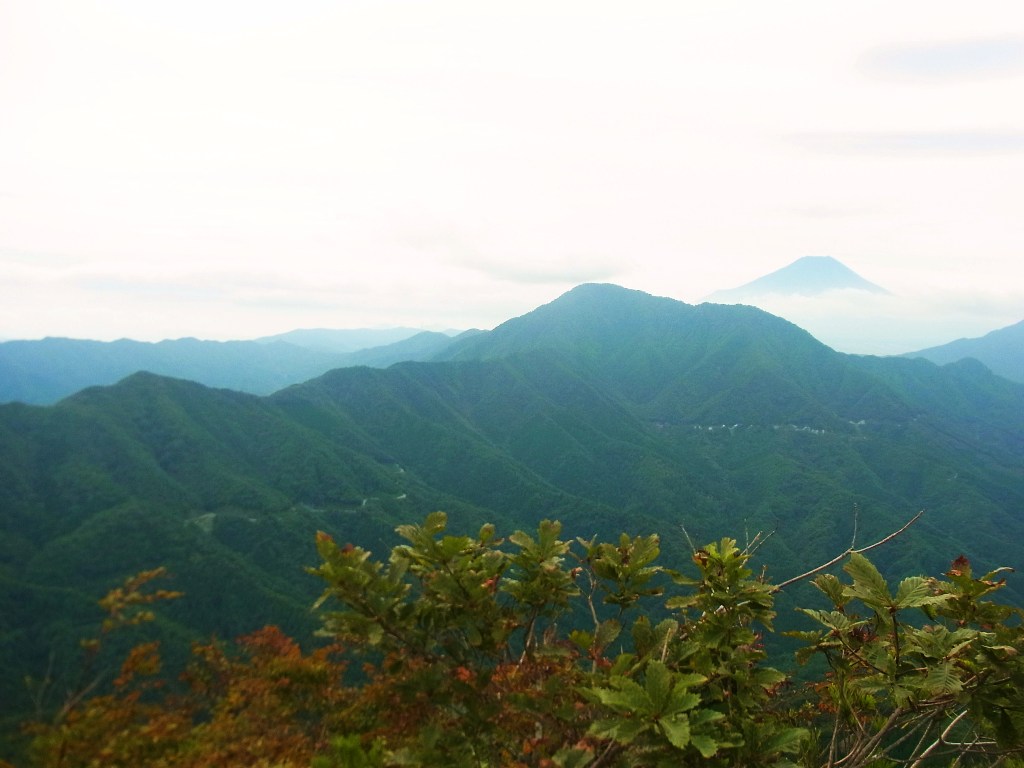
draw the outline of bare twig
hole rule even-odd
[[[941,746],[946,743],[946,739],[960,721],[967,716],[968,711],[965,709],[956,716],[941,733],[935,741],[925,749],[915,761],[911,764],[910,768],[917,768],[927,758]]]
[[[853,553],[862,554],[885,544],[904,532],[924,514],[923,509],[901,527],[873,544],[857,549],[848,549],[829,561],[793,578],[787,580],[773,587],[771,592],[775,593],[795,583],[817,574],[835,565]]]
[[[679,526],[686,539],[691,551],[691,553],[696,552],[698,548],[695,545],[684,524],[680,523]]]
[[[759,531],[745,546],[743,552],[748,555],[752,555],[773,536],[774,536],[778,529],[778,522],[776,525],[768,534],[764,534],[763,531]]]
[[[895,725],[905,711],[902,707],[896,707],[887,720],[867,741],[859,741],[844,758],[838,761],[835,765],[846,765],[859,766],[874,758],[873,752],[885,736]]]

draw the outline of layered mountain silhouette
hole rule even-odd
[[[135,372],[146,371],[194,381],[213,387],[223,387],[256,394],[269,394],[288,385],[302,382],[337,367],[356,365],[386,366],[398,361],[430,357],[453,340],[448,334],[407,329],[317,330],[310,329],[249,341],[214,342],[188,338],[149,343],[125,339],[112,342],[58,338],[0,343],[0,402],[15,401],[39,405],[51,404],[86,387],[112,384]]]
[[[317,329],[298,329],[283,333],[259,338],[254,340],[263,343],[283,342],[316,351],[334,353],[351,353],[366,349],[397,343],[423,332],[422,329],[404,328],[370,329]]]
[[[98,617],[94,600],[133,572],[164,564],[187,597],[169,606],[157,630],[166,634],[231,637],[270,622],[308,639],[316,621],[308,609],[319,587],[302,569],[315,562],[315,530],[380,551],[392,542],[392,528],[443,508],[457,530],[470,531],[489,520],[504,534],[546,518],[563,520],[570,536],[658,532],[670,563],[685,567],[690,550],[683,528],[698,542],[775,531],[759,553],[779,580],[845,551],[856,531],[858,544],[876,540],[924,508],[925,518],[876,558],[883,568],[936,574],[962,552],[980,568],[1022,565],[1018,543],[1024,534],[1024,388],[969,360],[940,367],[922,359],[858,357],[837,353],[787,321],[748,306],[692,305],[610,285],[585,285],[491,331],[464,335],[428,353],[430,360],[336,369],[264,397],[138,372],[112,386],[90,387],[50,406],[0,404],[0,697],[16,711],[30,707],[23,675],[60,674],[77,661],[76,641]]]
[[[979,338],[964,338],[942,345],[904,354],[907,357],[923,358],[942,365],[970,358],[977,359],[999,375],[1017,382],[1024,382],[1024,320],[1013,325],[993,331]]]
[[[722,303],[734,303],[769,295],[790,295],[815,296],[835,290],[859,290],[874,293],[888,293],[885,289],[865,279],[831,256],[805,256],[785,267],[738,287],[718,291],[707,297],[707,301]]]

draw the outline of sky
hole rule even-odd
[[[553,299],[581,282],[609,282],[696,304],[715,290],[738,286],[808,255],[830,255],[891,293],[887,298],[845,293],[818,299],[772,299],[766,306],[844,352],[903,352],[1007,326],[1024,318],[1024,11],[1018,0],[865,2],[686,0],[667,2],[239,0],[0,0],[0,338],[246,339],[302,328],[489,328]]]

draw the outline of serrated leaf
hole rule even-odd
[[[701,698],[698,694],[687,691],[679,685],[673,691],[666,706],[664,711],[669,714],[676,714],[690,710],[697,706],[700,702]]]
[[[875,566],[866,557],[853,551],[850,556],[850,560],[843,566],[843,570],[849,574],[853,580],[853,585],[845,588],[843,592],[846,596],[855,597],[874,607],[890,606],[892,602],[887,583]]]
[[[516,531],[508,537],[509,541],[522,549],[527,549],[535,546],[535,543],[531,536],[522,531]]]
[[[669,598],[665,603],[666,607],[672,610],[689,608],[698,603],[699,599],[698,595],[682,595]]]
[[[691,738],[689,720],[684,716],[671,717],[664,718],[658,722],[659,727],[670,743],[678,749],[684,749],[690,742]]]
[[[660,643],[665,642],[676,634],[679,628],[679,622],[674,619],[665,619],[656,626],[654,631],[658,638]]]
[[[690,741],[699,751],[703,758],[708,759],[715,755],[718,750],[718,743],[706,734],[691,734]]]
[[[588,749],[580,749],[563,747],[556,752],[553,757],[554,764],[561,768],[584,768],[592,762],[594,755],[592,751]]]
[[[930,594],[927,580],[919,576],[913,576],[902,579],[898,587],[894,602],[898,608],[909,607],[913,607],[916,605],[915,601]]]
[[[805,740],[809,737],[809,732],[803,728],[787,728],[773,734],[763,745],[763,751],[769,753],[775,752],[792,753],[797,751]]]
[[[600,703],[616,711],[623,712],[652,712],[652,704],[644,688],[631,679],[621,677],[617,677],[610,680],[614,688],[596,688],[590,690]]]
[[[835,611],[823,611],[814,609],[798,608],[797,610],[831,629],[840,630],[847,630],[856,625],[855,624],[848,615]],[[855,623],[857,624],[863,624],[867,622],[861,621]]]
[[[689,713],[689,718],[692,730],[699,727],[725,718],[725,714],[712,709],[702,709],[697,711]]]
[[[766,690],[772,688],[787,680],[787,675],[781,671],[768,667],[764,667],[754,671],[752,675],[754,682]]]
[[[703,684],[708,678],[704,675],[696,673],[677,673],[674,679],[676,688],[688,688]]]
[[[844,605],[848,601],[843,594],[843,586],[839,579],[833,574],[823,574],[812,580],[812,584],[825,594],[835,605],[840,606]]]
[[[581,630],[574,630],[570,633],[569,638],[581,651],[585,651],[589,650],[593,642],[593,637],[591,633]]]
[[[600,647],[605,647],[611,643],[617,638],[621,631],[621,623],[615,619],[608,619],[599,625],[596,632],[595,642]]]
[[[447,526],[447,514],[442,511],[435,511],[427,515],[424,525],[424,530],[430,534],[434,534],[439,533],[445,530]]]
[[[620,743],[629,744],[648,728],[648,724],[639,719],[611,718],[596,721],[590,726],[589,733],[602,738],[609,738]]]
[[[954,665],[950,662],[945,662],[930,668],[922,684],[922,688],[927,692],[938,695],[942,695],[959,692],[962,688],[961,682],[956,673]]]
[[[951,595],[934,595],[927,579],[915,576],[903,579],[898,588],[894,601],[897,608],[909,608],[940,604],[951,599]]]
[[[664,711],[669,699],[672,688],[672,676],[665,664],[659,661],[650,661],[647,666],[645,676],[645,689],[653,707],[654,713],[660,713]]]

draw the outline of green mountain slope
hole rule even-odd
[[[936,572],[961,552],[984,566],[1021,565],[1017,542],[1024,532],[1024,386],[997,377],[975,363],[940,368],[926,361],[845,356],[826,347],[792,324],[750,307],[691,306],[614,286],[587,285],[489,332],[460,337],[430,362],[403,362],[387,369],[343,368],[262,398],[142,373],[109,387],[90,388],[53,406],[0,405],[0,695],[28,706],[20,678],[45,669],[51,648],[66,660],[90,615],[89,602],[132,571],[166,564],[188,597],[170,610],[165,633],[231,635],[273,620],[302,635],[312,626],[307,609],[317,588],[300,568],[314,560],[314,530],[380,549],[395,525],[444,508],[463,531],[490,519],[503,531],[558,517],[579,535],[660,532],[670,559],[686,562],[687,533],[697,541],[775,531],[762,550],[777,579],[788,577],[845,549],[856,531],[861,544],[892,531],[922,507],[929,513],[878,561],[904,572]]]
[[[197,381],[213,387],[224,387],[260,394],[268,394],[290,384],[306,380],[344,363],[341,354],[313,350],[282,342],[262,343],[247,341],[219,342],[181,339],[150,343],[125,339],[109,342],[56,338],[49,338],[38,341],[12,341],[0,343],[0,402],[18,401],[33,404],[51,404],[86,387],[112,384],[135,372],[144,371]]]
[[[943,345],[905,354],[904,357],[923,358],[940,365],[950,364],[971,357],[982,362],[996,374],[1017,382],[1024,382],[1024,320],[1013,325],[995,330],[979,338],[959,339]]]
[[[304,381],[337,367],[361,365],[384,367],[400,361],[426,359],[453,342],[449,335],[405,329],[297,331],[254,341],[221,342],[181,339],[149,343],[124,339],[113,342],[52,338],[35,341],[13,341],[0,343],[0,402],[21,402],[46,406],[87,387],[113,384],[136,372],[143,371],[256,394],[269,394],[286,386]],[[361,348],[359,344],[378,345]]]

